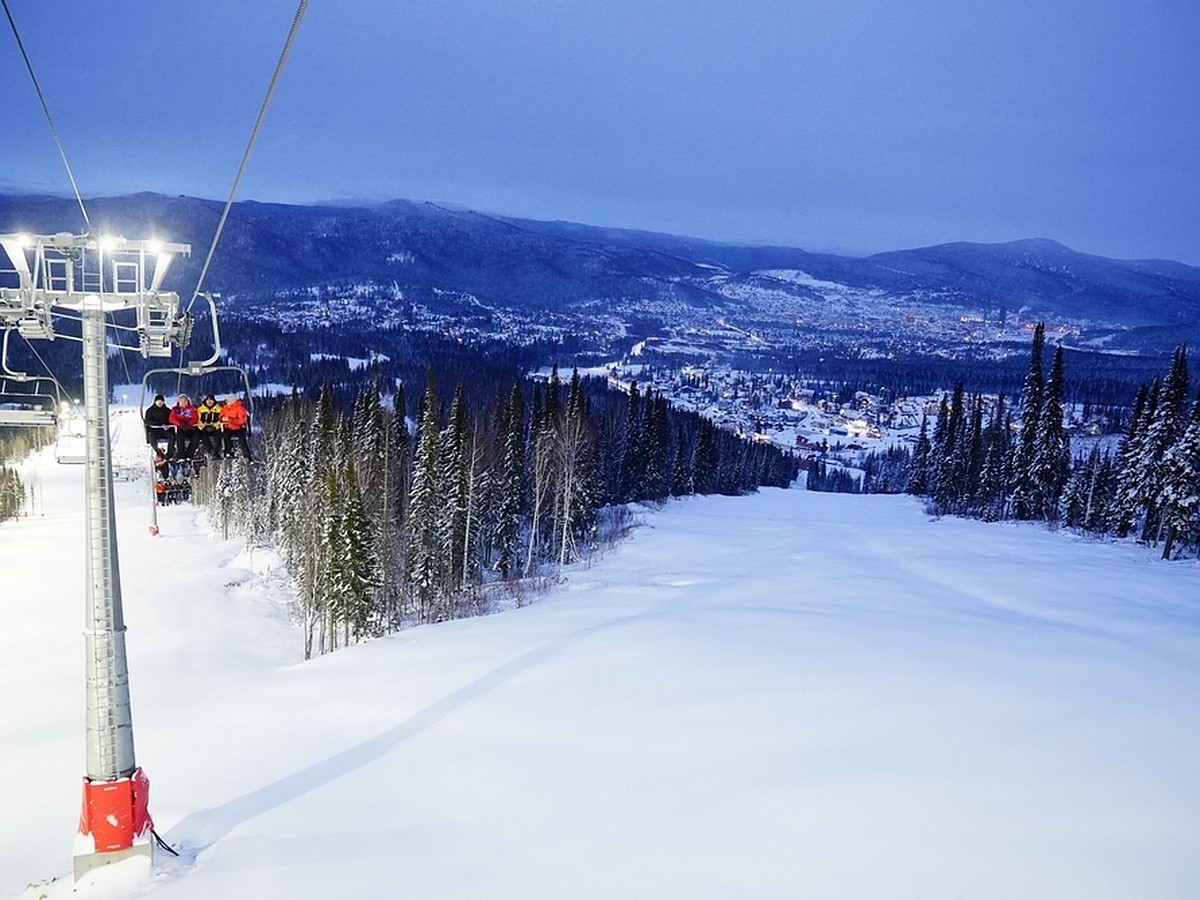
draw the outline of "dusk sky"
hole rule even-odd
[[[988,4],[946,0],[735,0],[723,3],[686,0],[312,0],[237,198],[280,202],[432,200],[503,214],[861,254],[958,240],[997,241],[1049,236],[1083,252],[1125,258],[1161,257],[1200,265],[1200,8],[1196,1],[1018,0]],[[128,0],[100,3],[7,0],[85,198],[144,190],[225,199],[295,11],[294,0],[208,0],[198,3]],[[69,194],[70,186],[6,20],[0,24],[0,78],[6,110],[0,145],[0,192]]]

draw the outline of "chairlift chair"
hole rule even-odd
[[[58,386],[54,379],[8,372],[8,377],[0,378],[0,426],[21,427],[42,427],[53,428],[57,426],[59,409]],[[37,382],[50,382],[56,391],[53,395],[38,387]],[[20,386],[29,385],[28,389]]]
[[[60,464],[70,464],[81,465],[86,463],[86,441],[84,436],[67,433],[61,433],[55,443],[55,461]]]
[[[42,427],[53,428],[58,425],[57,399],[47,394],[19,391],[9,389],[6,381],[0,384],[0,426],[19,427]]]
[[[253,399],[248,374],[244,368],[229,364],[218,364],[222,351],[217,313],[212,293],[196,295],[205,299],[209,305],[213,336],[213,352],[208,359],[179,366],[149,369],[143,376],[138,408],[144,427],[147,404],[146,400],[153,379],[157,376],[168,374],[189,378],[199,378],[220,372],[234,372],[240,375],[245,396],[248,416],[253,420]],[[150,455],[151,473],[151,519],[149,530],[151,535],[159,535],[157,508],[161,501],[157,491],[159,479],[155,466],[157,448],[152,448]],[[193,473],[189,464],[187,475],[183,478],[185,493],[178,499],[186,500],[190,493],[190,479]]]
[[[57,427],[61,392],[57,380],[50,376],[35,376],[13,370],[8,363],[8,345],[11,328],[5,328],[0,354],[0,426],[25,427]],[[39,388],[39,383],[49,383],[53,388],[53,395]]]

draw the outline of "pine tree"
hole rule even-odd
[[[438,493],[443,502],[439,508],[437,526],[439,542],[444,552],[443,585],[446,596],[453,596],[461,589],[469,542],[468,526],[471,518],[470,502],[473,492],[470,481],[471,469],[468,458],[467,409],[461,382],[457,387],[452,401],[448,425],[440,437],[438,451]]]
[[[485,447],[481,445],[480,429],[477,424],[468,430],[463,450],[462,477],[466,490],[464,498],[465,518],[462,528],[464,544],[458,581],[462,588],[463,602],[469,602],[468,611],[479,611],[482,595],[476,590],[482,580],[481,572],[485,562],[483,530],[486,511],[482,508],[488,491],[489,475],[485,468]]]
[[[308,516],[306,498],[310,480],[309,430],[305,412],[297,396],[293,393],[293,398],[280,414],[272,417],[263,431],[264,457],[269,461],[268,496],[269,521],[279,535],[281,548],[288,566],[295,572],[300,566],[300,556],[305,548]]]
[[[1181,346],[1174,353],[1171,368],[1154,405],[1153,415],[1149,419],[1138,465],[1140,490],[1139,499],[1144,514],[1142,539],[1157,543],[1165,526],[1162,507],[1162,497],[1165,486],[1165,457],[1185,429],[1185,416],[1189,385],[1186,348]]]
[[[559,426],[557,467],[559,484],[557,504],[558,508],[558,563],[560,567],[577,559],[576,538],[585,532],[594,520],[595,502],[593,491],[592,443],[587,404],[578,370],[574,369],[572,376],[566,413]]]
[[[523,507],[522,475],[524,468],[525,433],[524,428],[524,403],[519,381],[513,385],[508,407],[503,464],[501,476],[500,503],[495,541],[497,550],[496,568],[501,578],[507,580],[515,572],[520,550],[519,545],[521,514]]]
[[[333,409],[329,386],[323,385],[305,447],[293,450],[307,455],[306,480],[298,495],[299,506],[295,512],[295,557],[297,561],[300,614],[304,635],[305,658],[310,658],[314,649],[324,653],[330,639],[328,609],[330,581],[330,546],[327,538],[331,529],[330,518],[337,515],[337,510],[330,507],[326,488],[329,472],[336,472],[340,453],[338,445],[339,422]]]
[[[1159,392],[1159,385],[1156,380],[1151,386],[1142,385],[1137,392],[1126,437],[1122,442],[1117,459],[1117,483],[1112,503],[1109,509],[1109,530],[1119,537],[1127,536],[1133,530],[1142,507],[1142,497],[1145,459],[1146,437]]]
[[[1009,420],[1003,396],[1000,396],[984,433],[983,460],[979,475],[979,487],[976,506],[979,515],[986,521],[998,521],[1004,518],[1007,493],[1007,462],[1010,457],[1009,436]]]
[[[1020,520],[1036,518],[1040,511],[1039,492],[1035,484],[1034,465],[1038,435],[1042,420],[1043,390],[1042,359],[1045,339],[1043,323],[1037,323],[1032,341],[1030,366],[1024,385],[1020,419],[1020,432],[1015,446],[1012,467],[1014,480],[1011,505],[1013,516]]]
[[[268,541],[272,531],[268,518],[269,504],[267,481],[267,471],[262,465],[251,465],[249,461],[241,459],[236,461],[236,488],[239,497],[238,510],[238,530],[246,539],[248,545],[252,547]],[[266,460],[260,446],[260,461]]]
[[[553,427],[559,422],[561,416],[560,404],[561,388],[561,382],[557,362],[554,362],[546,385],[545,400],[545,406],[543,412],[543,420],[538,424]]]
[[[908,493],[918,496],[926,496],[929,491],[929,472],[931,449],[931,444],[928,434],[928,427],[927,416],[923,413],[919,433],[913,454],[907,488]]]
[[[441,500],[438,493],[438,456],[439,434],[436,409],[436,394],[433,376],[430,372],[422,404],[414,466],[413,480],[406,523],[405,560],[406,584],[418,622],[433,622],[443,568],[441,550],[438,541],[437,523]]]
[[[693,475],[692,479],[695,491],[700,494],[708,494],[718,492],[718,465],[717,428],[709,419],[703,418],[699,423],[697,431]]]
[[[1054,353],[1051,374],[1045,387],[1030,471],[1030,482],[1032,497],[1031,514],[1048,519],[1057,518],[1058,502],[1070,471],[1070,447],[1063,421],[1064,376],[1063,371],[1063,352],[1060,345]]]
[[[1190,394],[1190,377],[1187,356],[1187,347],[1181,344],[1174,352],[1170,369],[1164,385],[1163,401],[1167,406],[1175,435],[1181,432],[1186,426],[1187,405]]]
[[[965,512],[971,515],[979,516],[982,503],[982,491],[981,478],[985,455],[984,424],[983,426],[984,408],[982,396],[976,393],[971,404],[971,418],[967,439],[963,503]]]
[[[1092,448],[1087,459],[1076,461],[1062,493],[1060,507],[1061,518],[1064,525],[1085,530],[1084,524],[1087,518],[1088,502],[1094,477],[1099,471],[1101,454],[1099,445],[1095,444]]]
[[[25,490],[17,470],[8,466],[0,467],[0,521],[19,516],[23,510],[25,499]]]
[[[1193,406],[1189,420],[1182,433],[1164,455],[1162,467],[1162,515],[1165,531],[1163,559],[1170,559],[1177,538],[1182,536],[1185,541],[1195,541],[1200,520],[1200,398]]]
[[[336,559],[338,610],[345,627],[344,642],[359,640],[378,632],[378,627],[372,628],[373,621],[379,621],[376,593],[380,586],[380,573],[376,551],[373,520],[368,512],[352,460],[348,461],[339,486],[344,493],[340,499],[339,538]]]
[[[1107,530],[1110,510],[1116,490],[1116,471],[1114,461],[1110,453],[1102,453],[1099,463],[1099,467],[1092,475],[1083,525],[1088,532],[1102,533]]]
[[[386,502],[385,492],[381,489],[386,479],[385,469],[388,452],[385,418],[377,380],[370,387],[359,392],[356,398],[351,421],[352,433],[352,450],[358,487],[368,505],[368,511],[376,518]]]
[[[622,502],[628,502],[645,497],[645,481],[647,464],[646,439],[643,419],[642,400],[636,379],[630,385],[626,415],[620,478],[621,482],[620,498]]]
[[[665,500],[669,494],[673,462],[672,447],[672,430],[670,425],[667,400],[659,393],[647,391],[644,403],[643,439],[641,449],[642,461],[642,474],[639,495],[633,499]]]
[[[529,510],[529,534],[526,549],[526,559],[523,572],[527,578],[532,574],[545,549],[542,545],[547,539],[547,531],[553,536],[553,530],[549,520],[554,512],[554,491],[556,451],[556,439],[554,430],[544,425],[534,433],[532,451],[530,455],[529,482],[530,505]]]
[[[892,446],[881,452],[873,451],[862,457],[861,464],[864,472],[861,483],[861,492],[890,494],[906,492],[911,479],[911,468],[912,452],[902,446]]]
[[[952,397],[947,427],[946,442],[942,460],[942,471],[939,479],[940,505],[943,509],[960,514],[965,512],[965,499],[969,496],[971,489],[968,478],[971,467],[971,434],[968,426],[963,382],[959,381],[956,385]]]
[[[331,652],[338,647],[339,625],[348,621],[349,598],[348,593],[350,585],[347,570],[347,547],[343,503],[345,492],[337,471],[328,467],[325,472],[322,491],[324,516],[321,523],[322,529],[321,537],[327,566],[321,574],[321,613],[323,617],[318,639],[319,653]]]
[[[945,512],[947,503],[952,492],[949,456],[954,443],[954,433],[951,427],[951,404],[947,395],[943,394],[940,402],[931,443],[928,480],[930,496],[938,513]]]
[[[407,413],[406,393],[402,385],[397,387],[397,391],[393,401],[393,413],[387,420],[391,465],[389,470],[391,478],[394,519],[397,525],[402,525],[406,517],[406,506],[410,486],[413,436],[409,432]]]
[[[324,470],[336,466],[336,458],[338,454],[338,433],[341,427],[340,418],[334,411],[330,385],[326,382],[322,387],[318,400],[313,426],[309,451],[315,469],[321,469],[319,476],[323,482],[325,474]]]
[[[698,432],[694,422],[689,421],[679,427],[673,469],[671,476],[671,496],[681,497],[695,492],[694,479]]]
[[[1107,510],[1112,500],[1113,484],[1113,466],[1109,454],[1101,452],[1100,444],[1095,444],[1086,459],[1078,461],[1073,467],[1062,494],[1061,504],[1063,521],[1066,525],[1088,532],[1102,532],[1106,526]]]
[[[214,493],[209,504],[212,523],[220,532],[223,540],[229,540],[231,528],[235,525],[235,507],[237,491],[232,460],[223,459],[215,462],[213,467],[216,471],[215,488]]]

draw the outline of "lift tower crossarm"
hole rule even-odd
[[[180,344],[187,334],[186,320],[180,313],[179,294],[162,290],[164,280],[176,256],[191,254],[190,244],[153,240],[135,240],[93,232],[78,235],[65,232],[49,235],[14,233],[0,235],[0,245],[13,265],[7,280],[16,284],[0,285],[0,321],[15,324],[21,334],[28,339],[53,339],[52,308],[82,310],[85,298],[98,297],[104,312],[136,309],[140,351],[144,357],[170,357],[172,344]]]

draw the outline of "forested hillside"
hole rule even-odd
[[[1044,371],[1045,331],[1039,326],[1034,334],[1028,371],[1021,394],[1010,403],[1004,396],[967,395],[960,381],[951,395],[943,395],[931,431],[924,421],[915,448],[868,454],[862,462],[861,478],[846,469],[818,463],[807,479],[810,490],[908,492],[927,498],[931,513],[963,515],[994,521],[1008,519],[1041,521],[1098,536],[1130,537],[1161,548],[1164,560],[1184,554],[1200,557],[1200,397],[1193,394],[1186,347],[1176,349],[1168,373],[1140,386],[1134,398],[1127,431],[1117,444],[1092,441],[1084,452],[1073,454],[1064,423],[1065,368],[1063,348],[1055,348],[1048,376]]]
[[[789,486],[798,471],[794,457],[768,444],[743,440],[696,415],[673,410],[662,396],[633,385],[626,394],[573,374],[568,386],[560,383],[556,369],[545,382],[515,381],[485,404],[472,404],[461,384],[446,399],[431,371],[411,420],[404,390],[383,398],[378,382],[358,394],[350,408],[339,408],[325,390],[315,403],[295,396],[263,416],[260,465],[222,459],[196,479],[195,499],[207,505],[219,529],[277,542],[295,579],[308,654],[316,654],[410,624],[484,613],[498,601],[519,602],[568,563],[587,557],[623,531],[626,503],[655,502],[692,493],[741,494],[763,485]]]

